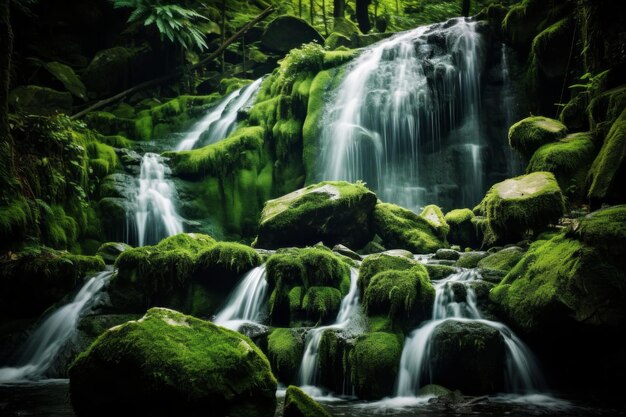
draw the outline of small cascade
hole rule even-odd
[[[20,356],[13,367],[0,368],[0,382],[13,382],[36,379],[44,377],[46,372],[52,365],[56,357],[74,332],[80,318],[93,307],[100,291],[108,282],[114,272],[107,270],[89,278],[71,302],[59,308],[50,315],[38,326],[19,351],[21,352]]]
[[[354,319],[358,316],[360,310],[358,284],[358,269],[350,268],[350,286],[348,294],[342,299],[341,306],[334,323],[331,325],[318,327],[310,330],[306,336],[304,352],[301,363],[298,375],[298,383],[305,391],[314,396],[318,396],[320,392],[315,386],[318,369],[318,358],[320,343],[324,332],[329,329],[347,330],[352,324]]]
[[[485,319],[477,306],[476,295],[471,285],[472,282],[481,278],[475,270],[463,270],[435,284],[436,295],[433,310],[433,318],[414,331],[406,340],[401,357],[400,369],[396,385],[396,397],[414,397],[420,387],[430,383],[429,364],[433,348],[432,339],[433,334],[437,327],[449,320],[461,322],[475,322],[484,324],[498,330],[504,339],[507,356],[507,366],[505,370],[507,389],[514,393],[528,394],[536,392],[544,387],[543,379],[533,354],[524,344],[508,327],[501,323]],[[466,291],[465,300],[459,303],[452,286],[462,284]]]
[[[195,125],[185,136],[176,149],[177,151],[190,150],[196,147],[205,146],[219,141],[225,138],[235,129],[238,112],[250,102],[260,87],[263,78],[259,78],[252,83],[233,92],[220,101],[217,106],[211,109],[208,114]]]
[[[241,325],[249,322],[260,323],[263,318],[265,304],[268,285],[266,279],[266,273],[265,264],[253,269],[244,276],[241,282],[233,291],[227,301],[225,306],[213,319],[214,323],[237,331]]]
[[[325,110],[321,141],[323,147],[317,176],[321,180],[365,181],[382,200],[392,202],[416,210],[426,202],[456,202],[455,206],[473,206],[483,195],[485,169],[481,161],[480,147],[485,145],[480,122],[481,98],[481,69],[485,47],[476,27],[477,23],[464,19],[456,19],[445,23],[421,27],[401,34],[366,48],[348,68],[344,79]],[[441,186],[459,191],[439,196]]]
[[[154,153],[146,153],[143,157],[140,168],[139,187],[135,202],[136,204],[135,221],[137,226],[138,246],[155,244],[164,238],[183,232],[182,220],[176,211],[174,204],[175,190],[170,181],[166,179],[166,174],[169,174],[169,169],[164,163],[162,157]]]

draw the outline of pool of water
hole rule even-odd
[[[612,407],[588,401],[572,400],[568,401],[544,395],[525,396],[465,397],[455,404],[433,399],[397,398],[371,402],[326,396],[316,398],[335,416],[355,417],[360,416],[395,416],[399,417],[418,416],[440,417],[449,416],[504,416],[508,417],[527,416],[584,417],[609,416],[626,416],[626,408],[622,406]],[[0,416],[5,417],[29,416],[70,417],[74,415],[69,399],[69,385],[66,379],[0,385]],[[282,415],[282,404],[285,393],[284,388],[277,392],[278,402],[277,417]]]

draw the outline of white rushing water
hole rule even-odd
[[[233,291],[229,297],[224,308],[213,318],[214,323],[234,330],[238,330],[242,324],[250,322],[259,323],[262,321],[266,305],[266,297],[268,285],[266,279],[266,272],[265,265],[261,265],[248,272],[243,278],[241,282]]]
[[[51,366],[59,353],[73,334],[80,318],[93,307],[96,296],[110,279],[113,273],[107,270],[89,278],[71,302],[57,309],[39,324],[20,350],[21,354],[15,365],[11,367],[0,368],[0,382],[13,382],[36,379],[44,377],[46,372]]]
[[[143,157],[140,168],[139,187],[136,199],[136,210],[135,214],[138,234],[138,246],[155,244],[164,238],[183,232],[182,218],[177,214],[174,203],[175,193],[174,186],[166,177],[170,170],[165,164],[161,156],[154,153],[146,153]]]
[[[252,83],[233,92],[228,95],[223,99],[202,118],[185,136],[176,149],[177,151],[190,150],[197,146],[200,140],[202,147],[217,142],[225,138],[233,131],[236,126],[238,112],[252,100],[259,89],[263,78],[259,78]]]
[[[479,119],[481,94],[480,87],[483,44],[481,38],[475,29],[476,23],[461,19],[440,24],[421,27],[395,36],[366,48],[348,68],[345,77],[325,111],[321,142],[324,146],[318,173],[320,180],[365,181],[383,201],[393,202],[415,210],[426,202],[437,202],[437,186],[444,181],[457,183],[459,205],[473,206],[483,194],[484,172],[478,150],[483,143]],[[438,178],[433,178],[432,155],[438,155],[436,165]],[[455,148],[457,157],[447,157],[441,152]]]
[[[432,320],[426,322],[409,336],[405,342],[401,358],[400,368],[396,386],[396,397],[415,397],[416,393],[421,386],[431,383],[429,379],[428,370],[433,347],[432,338],[434,331],[443,323],[450,321],[482,323],[499,331],[504,340],[507,354],[507,366],[504,371],[508,390],[515,393],[524,394],[529,394],[544,388],[544,382],[533,354],[517,336],[505,325],[501,323],[484,319],[476,304],[476,295],[471,285],[472,282],[481,278],[475,270],[463,270],[434,284],[436,293],[433,309]],[[453,284],[460,284],[464,286],[466,294],[464,301],[458,302],[453,289]]]
[[[306,336],[304,352],[301,363],[298,375],[298,383],[306,393],[315,397],[320,397],[321,391],[315,385],[318,372],[319,352],[320,343],[324,332],[330,329],[345,330],[349,328],[355,318],[359,315],[360,307],[359,301],[358,280],[359,271],[355,268],[350,268],[350,286],[349,291],[342,301],[335,322],[331,325],[319,327],[309,330]]]

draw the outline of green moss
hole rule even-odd
[[[461,255],[459,259],[456,264],[457,267],[468,268],[476,268],[481,260],[489,255],[485,252],[469,252]]]
[[[76,359],[70,369],[70,393],[73,406],[78,415],[107,415],[120,413],[124,410],[142,410],[150,414],[160,414],[165,409],[175,409],[184,414],[194,414],[200,412],[209,401],[214,413],[240,417],[254,409],[253,415],[266,415],[274,412],[276,383],[267,359],[257,346],[247,337],[207,322],[166,309],[150,309],[141,320],[128,322],[107,331]],[[135,390],[136,385],[145,388],[140,393]]]
[[[382,237],[385,247],[398,248],[409,250],[413,253],[431,253],[445,246],[445,242],[440,239],[441,234],[440,231],[433,227],[429,221],[418,215],[410,211],[395,205],[386,203],[377,203],[373,215],[375,232]]]
[[[218,86],[218,91],[224,96],[229,94],[236,90],[240,89],[246,85],[250,84],[250,80],[233,77],[234,78],[223,78],[220,82]]]
[[[340,33],[333,32],[326,38],[325,43],[325,47],[330,50],[334,50],[340,47],[348,47],[348,48],[352,46],[352,42],[350,38]]]
[[[185,177],[197,178],[199,176],[211,175],[221,177],[225,176],[229,173],[235,172],[239,169],[253,167],[258,160],[263,144],[263,138],[264,132],[263,128],[257,126],[240,128],[225,140],[196,150],[177,152],[168,152],[163,155],[170,158],[170,165],[177,175]]]
[[[571,47],[573,27],[573,20],[568,17],[558,21],[539,33],[534,39],[532,43],[532,51],[541,70],[549,78],[553,78],[563,76],[567,68]]]
[[[408,320],[413,324],[427,319],[432,309],[435,295],[435,291],[430,282],[428,274],[423,266],[418,265],[409,270],[401,271],[393,270],[381,272],[373,276],[365,291],[363,304],[368,315],[388,314],[393,320],[404,321]]]
[[[469,221],[474,217],[474,213],[469,209],[454,209],[447,213],[444,218],[445,222],[449,224],[449,225],[454,224],[460,224]]]
[[[96,175],[101,178],[113,172],[119,164],[118,158],[113,147],[100,142],[91,142],[88,146],[87,150],[90,158],[90,165]]]
[[[510,247],[501,250],[482,259],[478,263],[478,267],[488,269],[500,270],[508,272],[520,261],[524,254],[524,251],[518,247]]]
[[[585,188],[584,186],[587,173],[595,154],[595,148],[590,135],[583,133],[568,135],[567,137],[556,142],[544,145],[537,150],[533,155],[527,167],[527,173],[541,171],[548,171],[553,173],[559,183],[560,187],[571,195],[584,195]]]
[[[618,206],[608,207],[591,213],[583,218],[580,223],[574,234],[581,240],[587,244],[605,248],[611,252],[618,254],[626,248],[626,206],[620,205]]]
[[[424,208],[420,214],[420,217],[424,218],[437,232],[438,236],[441,240],[445,241],[447,235],[450,229],[450,228],[446,221],[443,213],[439,207],[435,205],[429,205]]]
[[[196,273],[211,280],[219,280],[220,282],[229,281],[233,284],[240,275],[261,264],[261,259],[257,252],[248,246],[242,244],[229,242],[220,242],[215,244],[211,247],[198,254],[196,265]]]
[[[534,242],[519,263],[510,271],[502,282],[490,292],[490,297],[516,325],[529,332],[536,331],[549,331],[549,326],[562,325],[572,320],[583,322],[589,325],[607,325],[615,326],[624,321],[623,312],[623,304],[626,297],[623,290],[624,270],[624,261],[621,255],[616,256],[574,239],[567,238],[562,234],[548,240]]]
[[[392,394],[399,366],[402,349],[403,338],[398,335],[380,332],[374,332],[359,337],[355,345],[351,358],[352,379],[358,397],[364,399],[379,399]]]
[[[624,110],[613,124],[597,156],[593,162],[590,170],[588,180],[590,184],[588,195],[592,202],[605,201],[620,201],[624,199],[620,195],[625,176],[624,161],[626,158],[626,110]]]
[[[60,81],[67,90],[75,96],[85,101],[87,100],[86,87],[75,73],[72,68],[67,65],[57,62],[50,62],[44,64],[45,69],[51,73],[54,77]]]
[[[503,241],[518,241],[529,230],[539,232],[551,223],[556,223],[564,211],[564,200],[557,182],[553,175],[548,172],[536,172],[526,175],[506,180],[492,186],[481,203],[481,210],[487,217],[488,227],[496,239]]]
[[[368,287],[372,278],[378,273],[391,270],[402,271],[411,269],[418,265],[418,262],[412,259],[400,256],[395,256],[382,253],[368,256],[363,260],[359,269],[359,276],[358,280],[362,293],[363,294]]]
[[[30,222],[31,216],[31,211],[29,206],[24,199],[16,199],[5,205],[0,205],[0,243],[1,241],[0,247],[5,247],[20,241],[25,233],[27,226]]]
[[[283,417],[329,417],[332,415],[299,388],[292,385],[287,388],[283,410]]]
[[[431,281],[441,280],[447,277],[452,274],[457,272],[457,269],[453,267],[445,265],[430,264],[426,264],[425,267],[428,272]]]
[[[290,311],[293,314],[298,314],[302,307],[303,295],[303,286],[297,286],[290,289],[288,295],[289,299]]]
[[[320,147],[319,141],[321,129],[321,124],[320,122],[324,112],[325,96],[333,79],[333,73],[328,70],[318,72],[312,82],[309,94],[309,98],[306,118],[303,125],[303,161],[306,174],[308,179],[314,178],[316,163]]]
[[[101,136],[97,139],[102,143],[111,146],[115,148],[131,148],[133,144],[130,140],[123,136],[119,135],[112,135],[110,136]]]
[[[180,250],[186,251],[190,253],[195,254],[214,245],[217,242],[210,236],[198,233],[181,233],[164,239],[156,246],[163,251]]]
[[[394,325],[392,321],[388,315],[381,315],[379,316],[369,316],[368,321],[369,327],[368,325],[369,332],[392,332],[394,329]]]
[[[303,299],[302,306],[308,317],[315,321],[322,322],[326,322],[335,318],[339,310],[342,298],[341,292],[337,288],[329,287],[323,287],[313,286],[308,289]]]
[[[285,328],[274,328],[271,332],[268,338],[268,357],[273,371],[281,382],[288,383],[296,380],[304,348],[304,341],[302,336],[297,330]]]
[[[341,50],[328,51],[324,54],[323,63],[324,68],[333,68],[345,64],[350,61],[358,55],[358,51],[354,49],[345,49]]]
[[[444,218],[450,229],[446,239],[451,243],[460,245],[462,247],[476,247],[480,245],[476,228],[472,221],[475,216],[471,209],[456,209],[446,213]]]
[[[518,151],[526,158],[530,158],[533,153],[542,146],[548,143],[553,142],[564,137],[567,133],[567,129],[561,122],[541,116],[534,116],[522,120],[514,124],[509,130],[509,142],[510,146]]]

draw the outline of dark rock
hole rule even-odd
[[[292,16],[285,15],[278,17],[269,23],[261,38],[261,43],[263,47],[273,51],[285,53],[306,43],[315,42],[320,44],[324,44],[324,38],[310,25],[302,19]]]

